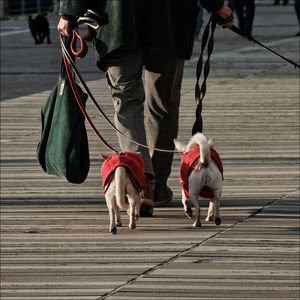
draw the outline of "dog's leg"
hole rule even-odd
[[[215,223],[216,225],[220,225],[221,224],[221,220],[219,211],[220,203],[220,199],[219,197],[215,197],[214,206],[214,217]]]
[[[201,220],[200,207],[198,201],[199,190],[198,192],[194,192],[190,190],[190,197],[189,201],[195,206],[196,218],[195,223],[194,221],[193,227],[201,227]]]
[[[189,194],[190,198],[189,200],[194,207],[195,207],[196,219],[193,225],[195,227],[200,227],[201,225],[200,207],[199,205],[198,198],[200,191],[203,187],[199,182],[199,172],[197,172],[193,171],[190,176],[189,179]]]
[[[115,214],[117,222],[117,226],[120,227],[122,227],[122,223],[119,209],[116,203],[115,208]]]
[[[205,221],[211,221],[213,220],[214,212],[214,206],[215,198],[216,197],[210,199],[210,201],[208,211],[207,217],[206,217]]]
[[[137,211],[137,207],[139,210],[140,208],[141,199],[139,194],[134,187],[129,179],[128,180],[126,186],[128,200],[130,208],[129,209],[129,216],[130,220],[129,224],[129,228],[134,229],[136,228],[136,219],[137,219],[139,215],[139,211]]]
[[[106,195],[106,201],[109,212],[110,223],[109,230],[110,233],[115,234],[117,233],[117,228],[115,220],[115,214],[113,202],[115,202],[115,201],[114,197],[108,197],[108,195]]]
[[[182,205],[183,203],[185,213],[189,219],[191,219],[193,214],[193,212],[189,201],[185,194],[183,188],[182,191]]]
[[[138,219],[137,209],[137,205],[139,208],[140,204],[139,206],[140,201],[140,197],[138,193],[134,192],[134,194],[128,195],[128,199],[130,207],[130,211],[129,216],[130,217],[129,228],[134,229],[136,228],[136,219]]]
[[[131,198],[127,199],[129,200],[130,210],[129,216],[130,220],[129,224],[129,228],[134,229],[136,228],[136,224],[135,220],[136,222],[135,213],[135,206],[136,206],[135,204],[136,200]]]
[[[213,212],[214,220],[216,225],[220,225],[221,223],[220,213],[219,211],[220,203],[220,199],[222,192],[222,188],[214,188],[216,189],[212,189],[215,196],[213,199],[214,199]]]

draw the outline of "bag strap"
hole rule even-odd
[[[71,44],[73,37],[71,36],[65,36],[67,37],[62,37],[61,43],[62,41],[64,45],[70,55],[71,59],[74,61],[75,57],[74,53],[71,50]],[[68,76],[67,75],[66,69],[63,57],[62,56],[61,63],[61,67],[60,76],[63,80],[67,80]]]

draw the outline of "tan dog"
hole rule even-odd
[[[221,161],[216,151],[213,149],[215,141],[214,139],[207,140],[207,139],[202,133],[197,133],[192,137],[187,145],[185,145],[174,139],[174,143],[178,151],[183,152],[182,160],[180,169],[181,183],[183,187],[182,194],[182,202],[187,216],[191,219],[192,215],[192,204],[196,209],[196,219],[193,225],[195,227],[201,227],[200,210],[198,202],[198,195],[210,198],[210,203],[207,216],[205,221],[210,221],[214,219],[216,225],[221,225],[221,220],[219,210],[221,193],[222,195],[223,178],[222,174],[223,168]],[[188,165],[187,161],[192,163]],[[192,156],[193,153],[194,159]]]
[[[127,196],[129,207],[129,219],[130,217],[129,227],[132,229],[136,228],[136,221],[139,217],[141,202],[141,191],[145,185],[144,170],[144,163],[140,154],[126,152],[121,154],[115,154],[108,156],[101,155],[104,160],[101,170],[103,181],[103,189],[104,187],[106,201],[109,212],[110,221],[109,232],[113,234],[117,234],[117,228],[122,226],[121,218],[119,208],[123,208],[125,205],[125,196]]]

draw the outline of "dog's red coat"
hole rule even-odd
[[[189,188],[188,179],[191,173],[198,162],[200,155],[200,150],[198,145],[196,148],[191,151],[187,153],[182,155],[180,169],[180,183],[182,186],[185,194],[189,199]],[[221,173],[223,179],[223,167],[222,162],[218,154],[215,150],[211,148],[210,150],[212,159],[214,160],[218,167]],[[201,190],[199,194],[200,197],[206,198],[210,198],[214,197],[214,195],[210,188],[208,186],[204,186]]]
[[[140,192],[146,185],[146,181],[144,173],[144,162],[141,155],[135,153],[129,152],[125,152],[121,154],[113,154],[108,157],[104,162],[101,169],[101,173],[103,181],[102,187],[103,187],[105,193],[114,177],[115,170],[118,166],[122,166],[129,170],[128,175],[137,191]]]

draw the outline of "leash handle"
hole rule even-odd
[[[70,46],[72,52],[77,58],[81,59],[85,57],[88,51],[88,48],[86,43],[82,37],[81,37],[76,28],[75,27],[72,31],[72,40]],[[80,44],[80,48],[77,52],[77,40],[79,40]]]
[[[233,14],[232,14],[227,18],[224,19],[218,15],[214,13],[213,12],[212,17],[214,20],[218,25],[222,25],[232,21],[234,17],[233,18]]]

